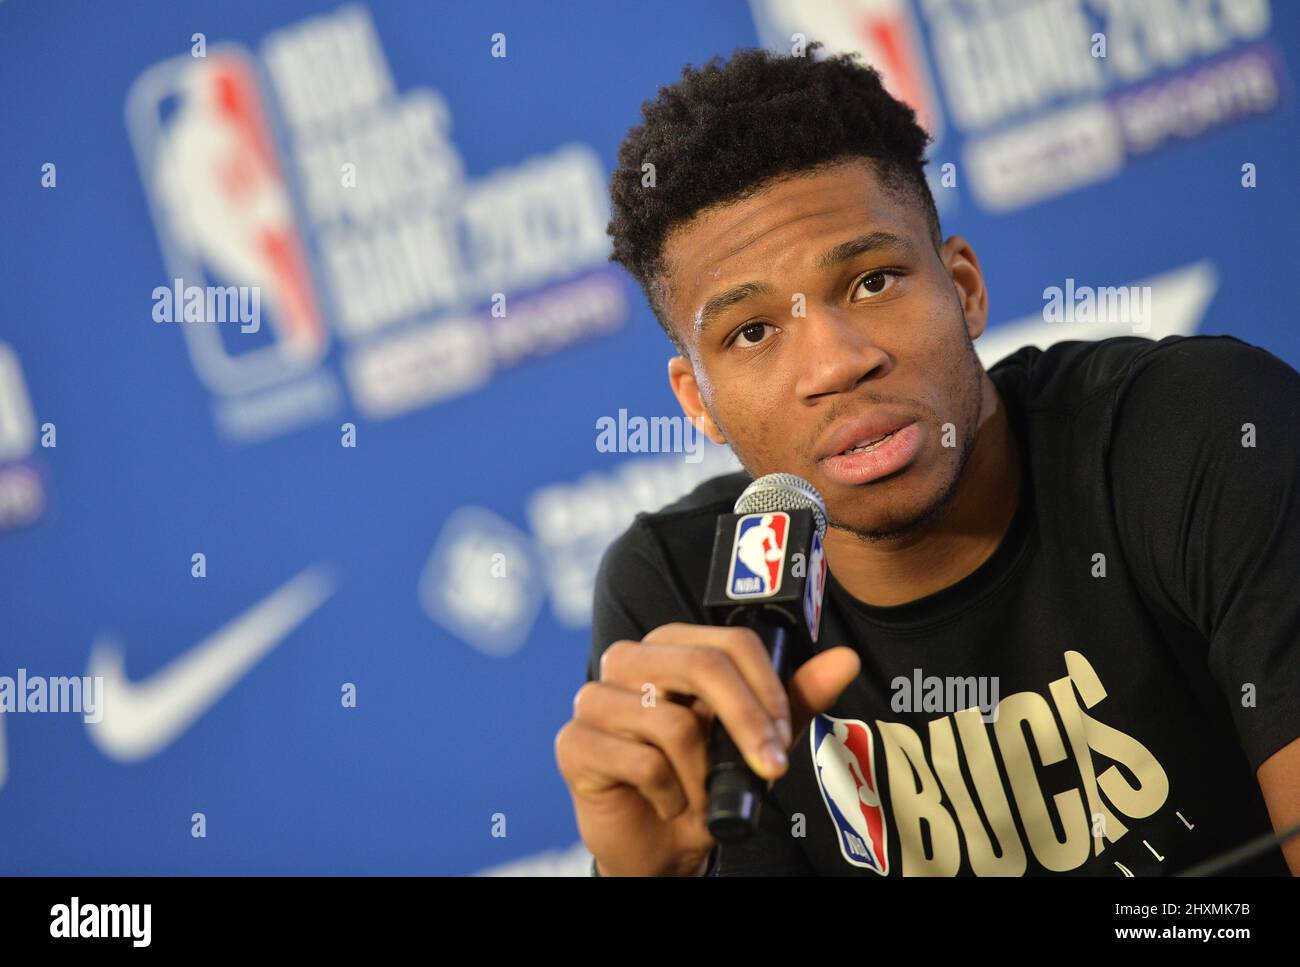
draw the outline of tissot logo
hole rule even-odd
[[[75,895],[69,904],[57,904],[51,908],[50,935],[55,938],[73,939],[82,938],[131,939],[134,947],[148,947],[151,941],[151,904],[82,904]]]

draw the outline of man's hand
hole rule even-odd
[[[812,657],[793,674],[788,694],[777,677],[762,641],[752,629],[671,623],[652,630],[641,642],[626,640],[613,643],[602,655],[599,681],[585,683],[575,696],[573,717],[554,739],[557,762],[573,799],[580,834],[595,858],[601,875],[702,875],[715,842],[705,824],[707,804],[708,735],[713,719],[720,719],[756,774],[774,780],[787,770],[786,752],[815,714],[829,708],[860,671],[859,656],[849,647],[836,647]]]

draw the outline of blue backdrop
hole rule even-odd
[[[797,35],[864,52],[934,133],[931,174],[945,230],[970,239],[988,277],[993,325],[977,345],[988,364],[1023,344],[1124,334],[1233,333],[1300,366],[1300,337],[1291,319],[1297,205],[1295,96],[1300,9],[1279,0],[989,3],[891,0],[607,3],[63,3],[7,0],[0,20],[0,680],[0,873],[585,871],[585,861],[552,746],[585,673],[592,573],[603,549],[632,517],[735,465],[728,451],[607,452],[596,444],[598,420],[678,414],[664,375],[670,349],[632,281],[607,262],[607,187],[618,143],[645,101],[689,64],[758,43],[789,50]],[[1149,286],[1149,315],[1052,321],[1045,291]],[[184,322],[188,285],[233,287],[232,321]],[[55,712],[51,679],[90,676],[81,708]]]

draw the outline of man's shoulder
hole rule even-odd
[[[719,475],[706,479],[678,498],[653,511],[641,511],[610,545],[605,555],[608,562],[617,565],[618,561],[633,556],[644,558],[649,556],[656,567],[664,563],[661,558],[700,544],[712,545],[713,527],[702,526],[700,522],[731,511],[737,499],[753,479],[744,469]],[[647,542],[653,545],[653,553],[647,552]]]
[[[1286,366],[1266,351],[1229,335],[1170,335],[1157,340],[1136,336],[1122,336],[1090,341],[1071,340],[1054,343],[1044,350],[1032,345],[1025,346],[991,366],[988,373],[1002,389],[1014,389],[1029,411],[1053,410],[1068,416],[1094,401],[1113,398],[1136,382],[1168,382],[1172,389],[1186,386],[1217,372],[1219,379],[1233,379],[1269,363]]]
[[[654,512],[647,512],[639,516],[656,523],[668,521],[680,516],[696,516],[700,514],[730,512],[739,496],[753,480],[748,471],[740,470],[707,479],[682,496]],[[717,510],[720,506],[726,510]]]
[[[717,515],[731,511],[737,497],[752,480],[747,472],[739,471],[708,478],[682,496],[655,511],[641,511],[604,552],[596,573],[593,603],[592,649],[588,672],[589,679],[596,677],[600,655],[613,640],[639,639],[651,629],[672,621],[706,623],[701,603],[709,565]]]

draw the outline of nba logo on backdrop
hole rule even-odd
[[[943,128],[943,117],[931,78],[920,31],[908,0],[839,0],[833,3],[810,4],[800,0],[751,0],[751,9],[762,45],[775,50],[789,52],[794,34],[801,34],[809,41],[821,41],[825,46],[823,54],[861,53],[863,62],[879,71],[884,85],[891,94],[917,111],[919,124],[932,136],[934,146],[940,142]]]
[[[166,266],[165,289],[185,290],[187,311],[182,331],[192,364],[207,390],[218,435],[238,444],[264,440],[325,422],[351,401],[363,417],[385,420],[479,390],[499,373],[620,328],[627,314],[624,286],[608,262],[606,177],[598,153],[581,142],[569,142],[470,180],[451,133],[451,112],[443,95],[429,87],[397,91],[375,26],[365,7],[351,4],[280,28],[262,40],[259,58],[239,44],[207,45],[207,56],[177,56],[148,68],[130,88],[125,113]],[[191,294],[205,291],[211,306],[233,291],[264,310],[247,329],[190,322]],[[494,311],[503,293],[513,293],[509,316]]]
[[[727,595],[734,599],[768,597],[779,592],[784,565],[789,516],[785,512],[747,514],[737,521],[727,585]]]
[[[863,721],[837,718],[820,713],[813,719],[810,729],[810,741],[814,772],[823,800],[836,831],[842,855],[848,863],[885,875],[889,873],[887,823],[875,767],[875,753],[872,733]]]
[[[314,367],[324,355],[329,340],[319,312],[283,162],[268,122],[268,112],[251,59],[237,47],[225,45],[200,58],[181,56],[152,67],[135,84],[128,98],[127,118],[168,271],[187,285],[258,286],[270,334],[228,336],[223,326],[182,325],[196,371],[211,390],[223,394],[247,393],[283,382]]]

